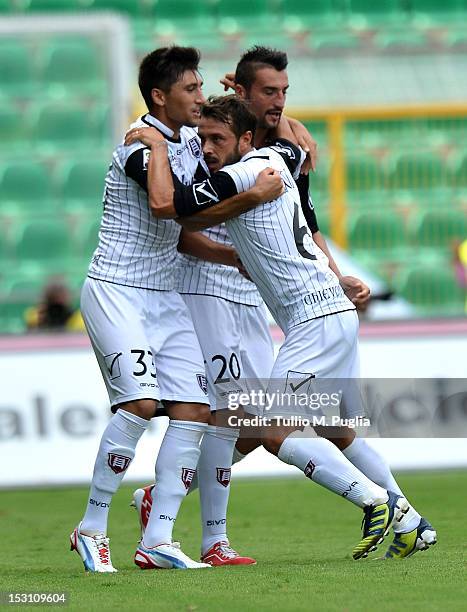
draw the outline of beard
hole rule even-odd
[[[239,151],[238,144],[237,145],[235,149],[232,153],[227,156],[223,164],[223,166],[234,164],[240,160],[242,156],[241,155]]]

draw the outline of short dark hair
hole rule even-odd
[[[172,46],[157,49],[145,56],[142,61],[139,68],[139,77],[138,82],[140,91],[149,110],[151,110],[153,105],[151,93],[152,89],[157,88],[162,90],[168,94],[172,85],[180,79],[184,72],[188,70],[197,71],[200,60],[200,54],[198,50],[192,47],[186,47]]]
[[[235,83],[243,86],[247,90],[249,90],[255,78],[256,71],[262,68],[268,67],[272,67],[279,71],[286,70],[288,63],[287,53],[272,48],[260,46],[254,46],[243,54],[237,65],[235,75]]]
[[[228,95],[224,96],[211,96],[203,106],[201,110],[201,116],[205,118],[210,118],[228,125],[238,138],[247,131],[251,131],[253,139],[255,134],[257,120],[255,115],[250,111],[248,103],[234,95]]]

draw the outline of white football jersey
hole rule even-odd
[[[181,294],[202,295],[219,297],[236,303],[257,306],[262,304],[262,299],[254,283],[241,275],[236,268],[229,266],[208,262],[189,255],[180,255],[178,263],[176,276],[177,280],[176,288]],[[233,246],[224,223],[207,229],[201,232],[212,240],[226,246]]]
[[[292,175],[284,160],[288,153],[275,146],[252,151],[243,157],[240,162],[222,169],[219,174],[227,174],[234,182],[238,194],[253,187],[259,173],[267,167],[273,167],[281,173],[286,192],[275,201],[261,205],[242,215],[226,222],[228,232],[245,266],[276,321],[284,332],[296,325],[323,316],[356,308],[345,295],[334,272],[330,269],[327,257],[315,244],[307,226],[300,203],[299,193]]]
[[[169,290],[175,288],[175,267],[178,256],[177,247],[181,226],[173,220],[157,219],[150,213],[147,190],[147,171],[150,149],[138,141],[131,146],[119,145],[113,153],[112,163],[106,177],[103,205],[103,212],[99,235],[99,242],[92,258],[88,273],[89,277],[123,285],[148,289]],[[187,185],[209,174],[202,158],[201,144],[197,133],[193,128],[181,127],[179,139],[174,139],[172,131],[151,115],[147,114],[132,124],[130,128],[153,126],[163,133],[168,143],[168,154],[172,171],[183,184]]]

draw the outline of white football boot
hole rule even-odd
[[[110,554],[109,539],[103,534],[97,534],[93,536],[84,535],[80,533],[80,524],[74,530],[70,536],[71,551],[76,550],[83,562],[86,571],[102,573],[113,573],[118,571],[112,565]]]
[[[212,566],[206,563],[197,562],[193,560],[181,551],[180,546],[177,542],[170,544],[161,544],[152,548],[148,548],[141,542],[138,547],[135,554],[134,561],[141,569],[198,569],[211,568]]]

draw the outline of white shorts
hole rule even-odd
[[[252,386],[263,388],[269,379],[274,361],[273,343],[269,331],[267,312],[264,306],[251,306],[235,303],[218,297],[188,294],[182,296],[191,314],[194,326],[203,352],[211,407],[213,411],[227,408],[229,394],[233,393],[248,392]]]
[[[354,417],[362,414],[362,407],[359,382],[360,370],[358,339],[359,322],[356,311],[346,311],[309,321],[292,328],[287,335],[274,364],[268,386],[268,394],[303,394],[316,396],[317,402],[313,404],[314,410],[310,415],[332,414],[336,413],[343,417]],[[328,410],[323,407],[323,403],[319,406],[316,394],[327,394],[340,392],[340,398],[336,404],[329,400]],[[277,409],[280,413],[283,406],[271,407],[270,415]],[[288,413],[286,408],[283,414],[293,414],[293,407]]]
[[[87,278],[81,292],[81,312],[104,379],[112,406],[133,400],[148,398],[157,400],[208,404],[206,380],[201,349],[187,308],[177,292],[140,289]]]

